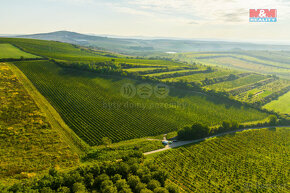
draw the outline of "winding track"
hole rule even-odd
[[[199,139],[186,141],[181,141],[173,142],[172,144],[168,145],[167,144],[164,148],[148,152],[144,153],[145,156],[148,155],[160,152],[174,148],[187,145],[190,144],[199,142],[216,137],[221,136],[238,132],[249,130],[260,129],[265,128],[286,127],[290,127],[290,126],[271,126],[267,127],[263,127],[249,128],[232,131],[230,131],[218,134],[212,136]]]

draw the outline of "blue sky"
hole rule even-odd
[[[74,32],[97,34],[106,34],[124,36],[174,37],[200,39],[216,39],[240,41],[252,41],[257,42],[262,41],[290,43],[290,0],[25,0],[14,0],[4,1],[2,0],[0,8],[0,34],[24,34],[48,32],[63,30],[76,31]],[[266,8],[278,10],[278,23],[249,23],[249,8]]]

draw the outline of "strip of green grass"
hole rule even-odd
[[[37,58],[39,57],[22,51],[14,46],[10,44],[4,44],[0,43],[0,59],[4,59],[11,58],[18,59],[22,57],[25,58]]]

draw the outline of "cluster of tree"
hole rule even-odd
[[[239,76],[233,74],[229,74],[231,75],[220,77],[218,77],[210,79],[206,78],[202,81],[201,82],[203,86],[214,84],[222,82],[235,80],[239,78]]]
[[[16,184],[8,188],[0,188],[0,192],[5,193],[11,192],[16,193],[16,192],[43,193],[84,193],[88,192],[115,193],[119,192],[126,193],[175,193],[179,192],[179,187],[168,180],[167,181],[168,175],[166,171],[159,169],[159,166],[150,162],[144,162],[143,155],[142,153],[135,152],[135,154],[125,157],[121,160],[112,162],[94,162],[93,164],[85,165],[67,173],[60,172],[55,169],[50,169],[48,174],[40,179],[24,184]]]
[[[214,135],[216,134],[225,132],[230,131],[234,131],[240,129],[252,128],[259,127],[273,126],[285,123],[289,123],[289,120],[282,120],[284,119],[279,120],[276,115],[270,115],[268,118],[268,122],[254,124],[248,125],[241,125],[240,123],[233,121],[223,121],[221,126],[217,128],[212,129],[207,126],[197,123],[199,124],[194,124],[190,127],[187,126],[178,131],[178,139],[181,140],[191,140],[198,139]]]
[[[114,60],[114,59],[110,61],[94,62],[76,62],[60,61],[56,61],[52,59],[50,60],[52,61],[63,67],[79,69],[88,71],[97,72],[105,74],[121,74],[122,70],[120,65],[115,63]]]
[[[194,124],[190,127],[187,126],[182,129],[178,131],[178,139],[180,140],[184,140],[199,139],[208,136],[210,133],[210,128],[207,126],[200,124]]]

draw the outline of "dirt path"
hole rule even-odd
[[[148,155],[153,154],[159,152],[160,152],[174,148],[186,145],[199,142],[212,138],[225,135],[234,133],[249,130],[251,130],[265,128],[285,127],[290,127],[290,126],[272,126],[268,127],[262,127],[252,128],[242,129],[234,131],[230,131],[218,134],[212,136],[199,139],[186,141],[181,141],[173,142],[172,144],[168,145],[161,149],[156,150],[144,153],[144,155]]]

